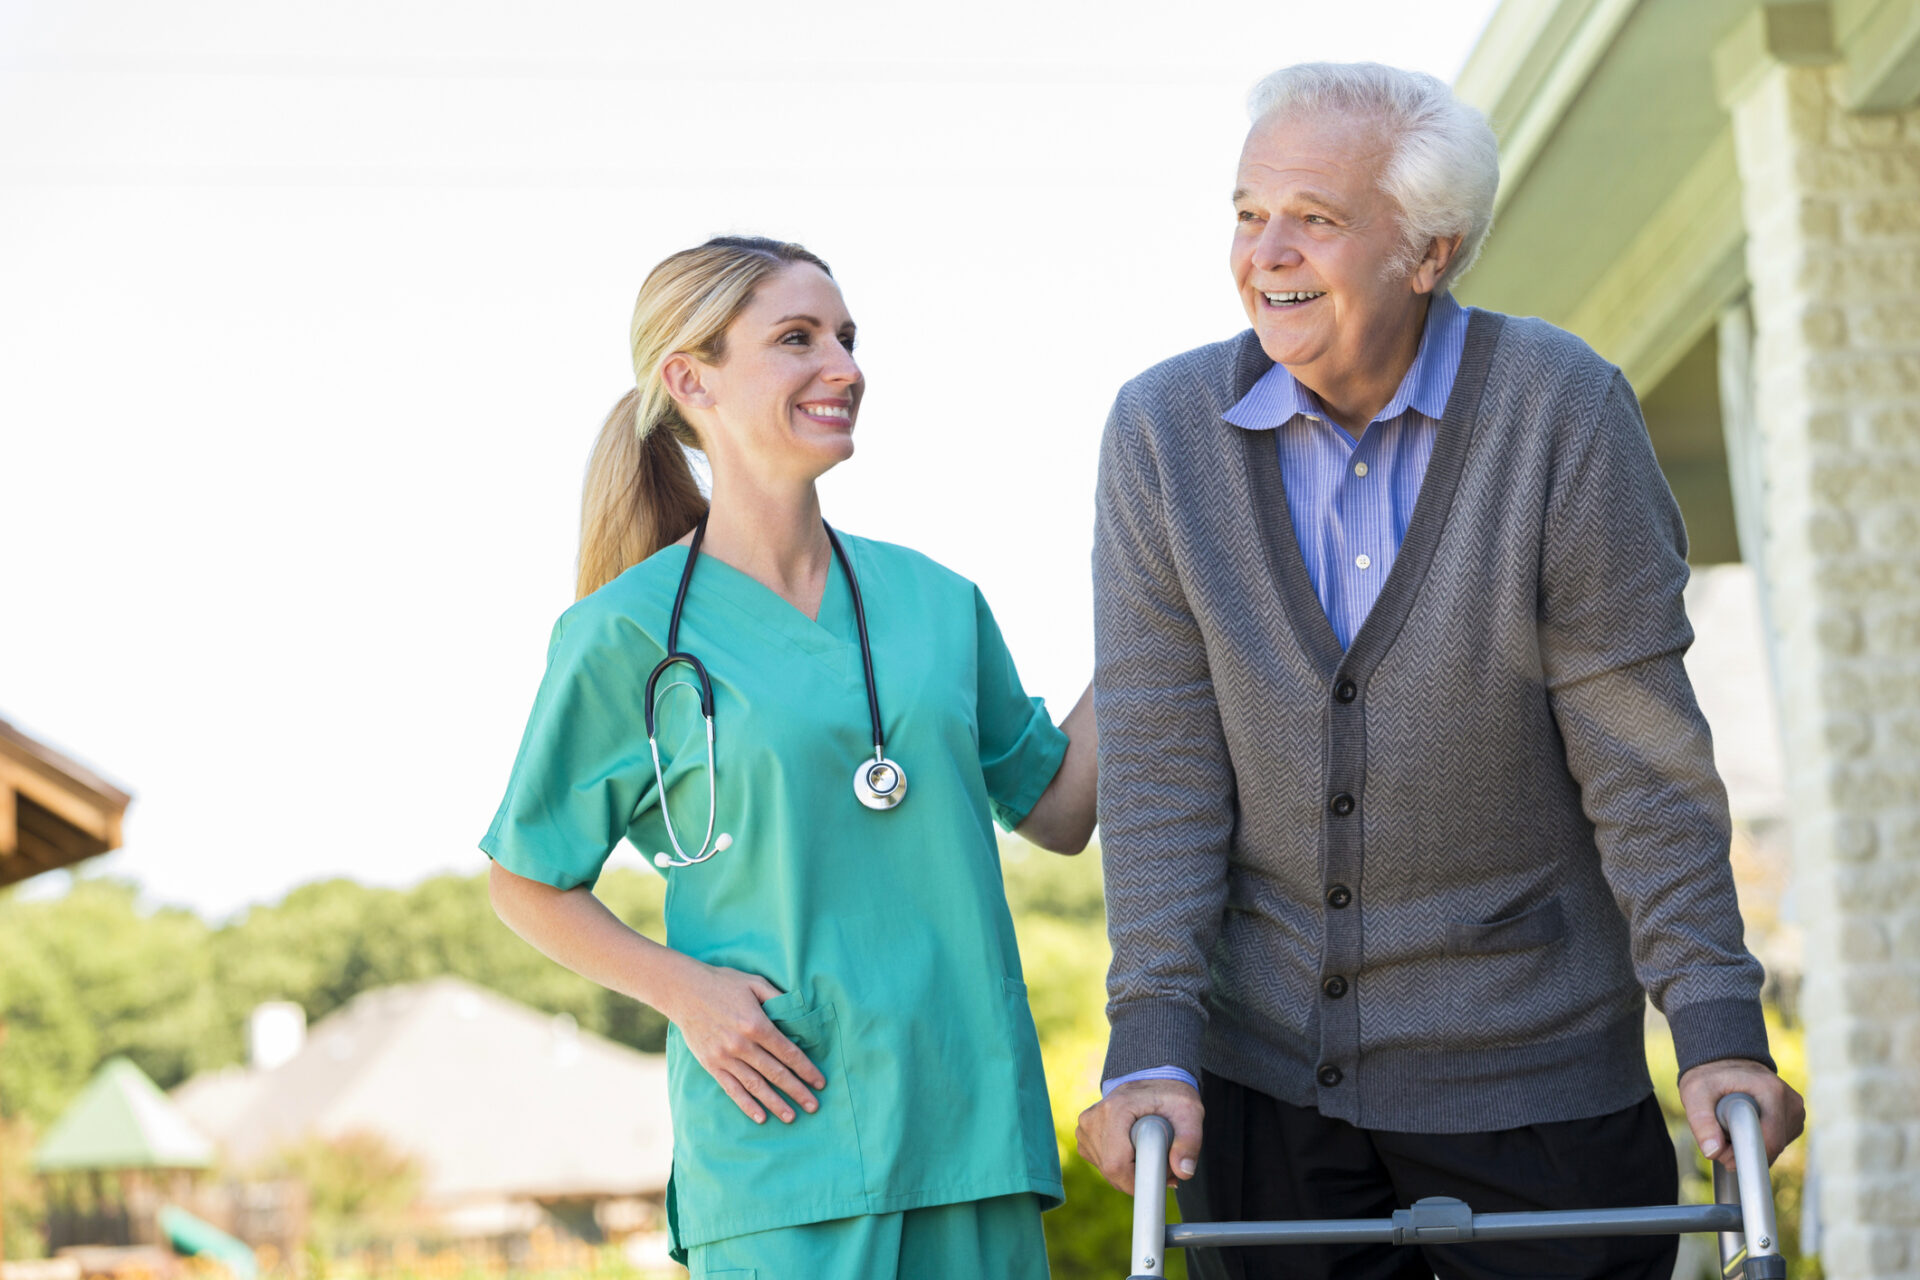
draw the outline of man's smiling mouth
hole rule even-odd
[[[1269,304],[1275,307],[1289,307],[1309,302],[1324,295],[1325,291],[1289,291],[1287,292],[1266,292],[1262,294]]]

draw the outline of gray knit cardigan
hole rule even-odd
[[[1099,800],[1111,943],[1108,1077],[1163,1064],[1210,1072],[1367,1128],[1428,1132],[1480,1131],[1602,1114],[1639,1102],[1651,1089],[1643,1047],[1645,995],[1669,1018],[1681,1068],[1722,1056],[1769,1060],[1758,998],[1762,970],[1746,949],[1728,861],[1729,811],[1681,657],[1693,638],[1683,607],[1685,534],[1628,383],[1579,339],[1541,321],[1477,312],[1402,550],[1366,623],[1343,653],[1320,605],[1294,538],[1272,433],[1241,430],[1221,418],[1271,366],[1252,331],[1158,364],[1121,389],[1102,442],[1094,563]]]

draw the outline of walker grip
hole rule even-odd
[[[1164,1275],[1166,1172],[1173,1133],[1171,1123],[1161,1115],[1147,1115],[1137,1119],[1129,1132],[1135,1155],[1133,1228],[1131,1273],[1127,1280],[1155,1280]]]

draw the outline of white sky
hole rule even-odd
[[[1454,76],[1493,0],[794,5],[340,0],[324,5],[238,0],[0,0],[0,713],[134,790],[125,850],[107,862],[160,900],[220,915],[323,875],[402,885],[444,868],[473,870],[541,668],[550,621],[570,600],[580,471],[603,412],[632,380],[624,337],[634,292],[653,261],[718,231],[751,230],[802,240],[832,262],[859,324],[869,386],[856,459],[824,484],[827,515],[846,530],[916,546],[983,584],[1032,688],[1063,714],[1092,668],[1088,562],[1095,447],[1114,390],[1145,365],[1245,326],[1226,274],[1227,198],[1249,83],[1272,67],[1310,58],[1371,58]]]

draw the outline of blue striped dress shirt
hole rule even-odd
[[[1315,395],[1278,363],[1223,417],[1232,425],[1251,430],[1273,430],[1292,524],[1310,578],[1342,647],[1348,647],[1369,613],[1396,558],[1420,490],[1464,348],[1469,312],[1444,293],[1432,302],[1416,356],[1391,400],[1355,439],[1329,417]]]
[[[1433,299],[1415,357],[1393,397],[1355,439],[1331,419],[1317,397],[1283,366],[1276,363],[1223,418],[1243,430],[1273,430],[1293,529],[1315,591],[1343,648],[1349,647],[1378,597],[1406,533],[1464,350],[1469,312],[1445,293]],[[1173,1079],[1199,1086],[1185,1070],[1172,1066],[1148,1069],[1103,1082],[1103,1094],[1124,1083],[1142,1079]]]

